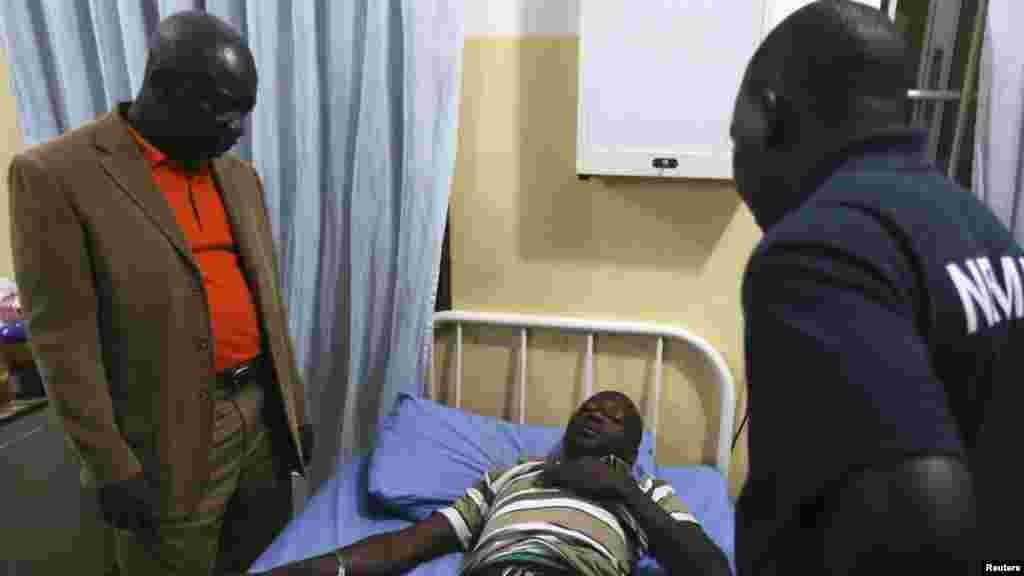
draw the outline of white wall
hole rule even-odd
[[[466,0],[466,35],[473,36],[552,36],[577,35],[578,29],[579,1],[601,1],[599,0]],[[787,16],[813,0],[772,0],[771,17],[769,30],[773,28]],[[863,3],[880,9],[881,0],[857,0]],[[891,0],[891,11],[895,10],[896,0]],[[636,0],[638,4],[656,0]]]
[[[578,30],[578,18],[579,0],[466,0],[466,36],[555,36],[576,35]]]

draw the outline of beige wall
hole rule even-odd
[[[7,181],[7,169],[14,154],[22,149],[23,141],[18,124],[7,56],[2,46],[0,46],[0,277],[14,278],[11,248],[9,207]]]
[[[594,317],[659,322],[685,326],[705,338],[722,353],[738,382],[738,415],[745,407],[740,286],[745,261],[761,234],[729,183],[709,181],[659,181],[632,179],[578,181],[575,174],[577,37],[565,36],[469,37],[465,45],[458,158],[451,199],[452,298],[455,309]],[[707,369],[687,350],[668,349],[667,381],[660,408],[659,464],[711,463],[713,455],[710,433],[717,429],[716,394]],[[575,404],[580,381],[583,339],[542,336],[532,338],[528,365],[532,392],[527,399],[527,421],[560,426]],[[466,355],[464,405],[473,412],[513,417],[517,335],[498,332],[471,333]],[[597,343],[596,389],[623,388],[642,406],[652,379],[653,341],[630,345],[615,338]],[[746,474],[746,443],[743,437],[733,459],[732,488],[734,496]],[[450,372],[446,346],[438,346],[438,373]]]

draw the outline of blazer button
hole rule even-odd
[[[199,340],[198,345],[199,350],[204,351],[206,351],[209,347],[209,341],[207,338],[203,338]]]
[[[205,400],[209,399],[210,395],[209,391],[205,389],[202,389],[199,394],[201,399]]]

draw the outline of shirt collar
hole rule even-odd
[[[835,174],[883,169],[916,169],[928,166],[927,132],[909,127],[896,127],[874,131],[850,140],[844,145],[811,161],[802,172],[802,178],[791,187],[777,190],[761,199],[755,198],[751,209],[762,230],[768,230],[790,213],[796,210],[828,182]]]
[[[183,171],[181,165],[171,159],[163,152],[150,143],[137,131],[125,122],[125,124],[129,132],[138,143],[142,149],[143,154],[151,168],[163,166],[169,166],[178,171]],[[202,162],[199,174],[204,174],[208,168],[209,162]]]
[[[145,138],[129,125],[126,124],[128,131],[140,145],[144,156],[149,163],[151,167],[155,167],[168,161],[167,155],[148,142]]]
[[[927,131],[916,129],[909,129],[901,131],[895,130],[878,135],[855,146],[850,150],[836,172],[851,172],[881,170],[900,170],[929,168],[935,166],[929,157]]]

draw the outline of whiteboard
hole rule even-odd
[[[791,13],[814,0],[579,0],[579,61],[576,171],[581,175],[608,175],[732,179],[730,124],[735,98],[747,63],[766,34]],[[878,9],[882,0],[859,0]],[[894,17],[896,0],[890,2],[890,17]]]
[[[766,0],[580,0],[577,174],[581,174],[730,179],[732,146],[729,130],[734,101],[747,63],[764,35],[770,1]]]

